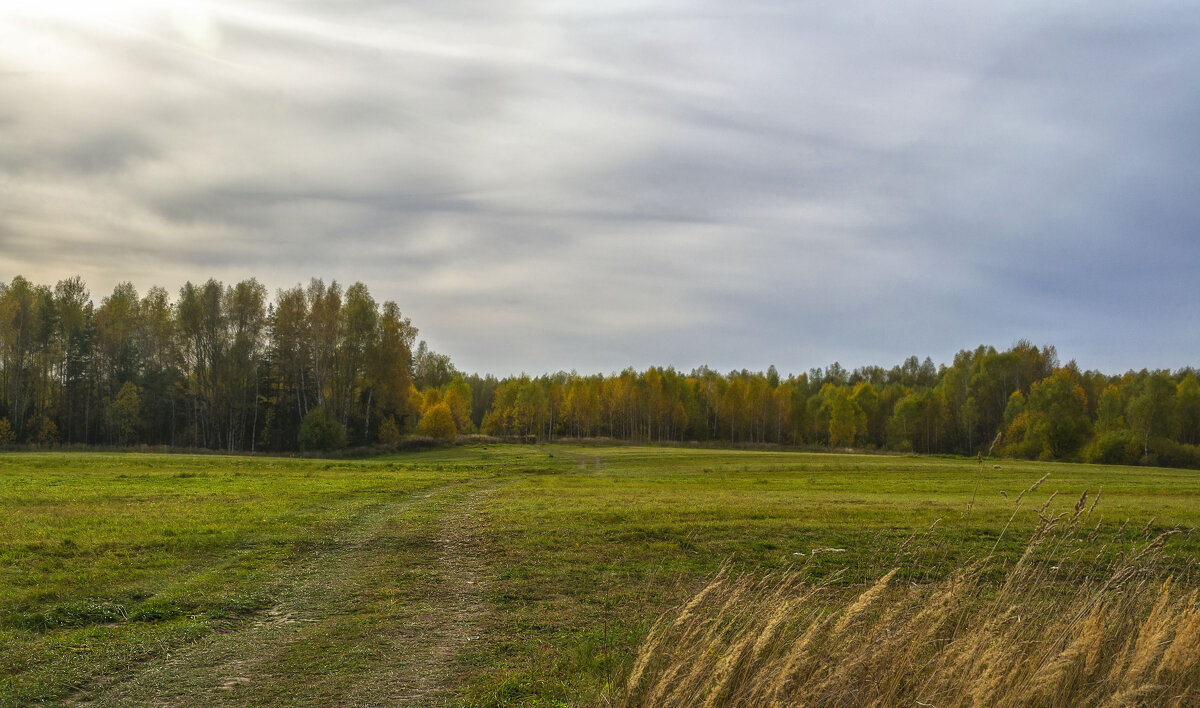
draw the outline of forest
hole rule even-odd
[[[704,442],[733,445],[772,445],[1011,457],[1200,468],[1200,384],[1193,369],[1131,371],[1115,376],[1060,362],[1054,347],[1021,341],[1002,351],[988,345],[960,351],[948,365],[913,356],[893,367],[867,366],[848,371],[837,363],[784,377],[776,370],[719,372],[703,367],[685,373],[669,367],[591,375],[564,372],[504,378],[459,372],[447,355],[431,351],[393,301],[378,303],[361,282],[346,287],[318,280],[278,292],[273,300],[255,278],[228,285],[215,280],[183,286],[174,298],[160,286],[140,294],[131,283],[122,283],[96,304],[79,276],[40,286],[18,276],[0,286],[0,447],[104,446],[282,452],[397,445],[408,436],[447,438],[474,433],[527,441],[571,438],[666,443]]]

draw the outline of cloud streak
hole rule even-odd
[[[1029,337],[1101,370],[1194,364],[1200,338],[1193,286],[1199,261],[1195,117],[1200,109],[1200,11],[1185,4],[964,7],[957,3],[804,5],[792,3],[412,3],[208,3],[173,12],[132,0],[82,9],[60,0],[0,21],[0,279],[20,273],[47,283],[79,272],[99,292],[124,279],[176,288],[186,279],[258,277],[274,289],[319,276],[367,283],[378,298],[396,299],[431,341],[467,369],[485,371],[610,370],[653,364],[802,370],[838,359],[844,364],[893,363],[914,352],[947,361],[956,349]]]

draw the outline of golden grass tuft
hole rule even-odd
[[[1099,560],[1112,541],[1102,539],[1099,527],[1084,528],[1098,498],[1083,494],[1071,512],[1047,516],[1045,504],[1037,511],[1040,520],[1019,560],[996,580],[999,562],[990,555],[945,581],[923,584],[891,582],[902,569],[894,568],[859,593],[840,584],[837,576],[814,582],[803,569],[766,576],[736,575],[727,567],[680,609],[661,618],[642,645],[627,683],[622,706],[882,706],[1137,705],[1200,706],[1200,594],[1154,574],[1155,562],[1172,532],[1139,543],[1105,567]],[[1044,478],[1019,495],[1018,505]],[[1058,564],[1076,569],[1060,573]]]

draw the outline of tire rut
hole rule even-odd
[[[482,501],[495,489],[469,485],[440,485],[363,511],[351,526],[282,581],[277,603],[231,631],[210,635],[161,659],[145,663],[126,676],[81,690],[68,701],[76,705],[152,705],[165,706],[271,704],[285,698],[289,705],[443,705],[452,701],[461,682],[458,655],[482,634],[478,627],[488,612],[483,597],[487,576],[478,513]],[[396,601],[382,612],[378,603],[361,606],[383,586],[398,588]]]
[[[428,645],[418,658],[406,667],[410,674],[415,673],[415,685],[411,691],[396,697],[402,701],[416,705],[429,704],[439,698],[449,698],[455,687],[446,680],[455,674],[453,667],[456,658],[471,642],[484,640],[480,626],[488,611],[482,597],[487,588],[487,577],[480,535],[481,525],[478,520],[478,509],[483,499],[493,492],[494,488],[471,490],[463,501],[444,514],[436,542],[440,549],[438,560],[440,575],[438,603],[441,611],[435,616],[431,613],[425,616],[430,620],[417,626]]]

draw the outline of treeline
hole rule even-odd
[[[272,302],[254,279],[227,286],[215,281],[183,287],[173,301],[165,290],[153,287],[142,297],[126,282],[94,306],[78,277],[39,287],[19,277],[0,288],[0,444],[172,445],[215,449],[280,451],[396,443],[406,434],[448,437],[475,432],[516,439],[597,438],[652,442],[708,441],[725,443],[868,448],[928,453],[997,454],[1028,458],[1200,467],[1200,385],[1193,370],[1129,372],[1116,377],[1061,364],[1053,347],[1020,342],[1004,352],[987,346],[959,352],[948,366],[913,357],[889,369],[873,366],[848,371],[837,364],[784,378],[777,371],[720,373],[704,367],[684,374],[669,367],[585,377],[574,373],[499,378],[458,373],[448,357],[429,350],[393,302],[378,304],[360,282],[346,289],[319,281],[279,292]]]
[[[959,352],[951,365],[936,367],[931,360],[913,357],[890,369],[874,366],[847,371],[837,364],[783,379],[773,367],[764,373],[741,371],[722,374],[703,368],[684,374],[671,369],[628,370],[613,376],[579,376],[572,374],[513,378],[495,383],[490,408],[480,422],[484,433],[544,438],[597,436],[640,441],[712,441],[884,449],[924,453],[997,454],[1027,458],[1200,467],[1200,385],[1193,370],[1130,372],[1118,377],[1079,369],[1073,362],[1060,366],[1053,346],[1039,348],[1023,341],[1004,352],[987,346]]]
[[[61,280],[53,288],[18,277],[0,287],[0,444],[162,445],[229,450],[277,451],[367,443],[395,437],[415,418],[413,346],[417,330],[392,301],[378,304],[360,282],[345,289],[319,280],[281,292],[269,303],[266,289],[254,279],[227,286],[212,279],[200,285],[186,283],[173,301],[166,290],[154,286],[142,297],[130,283],[121,283],[96,306],[80,277]],[[421,347],[417,351],[435,364],[441,360]]]

